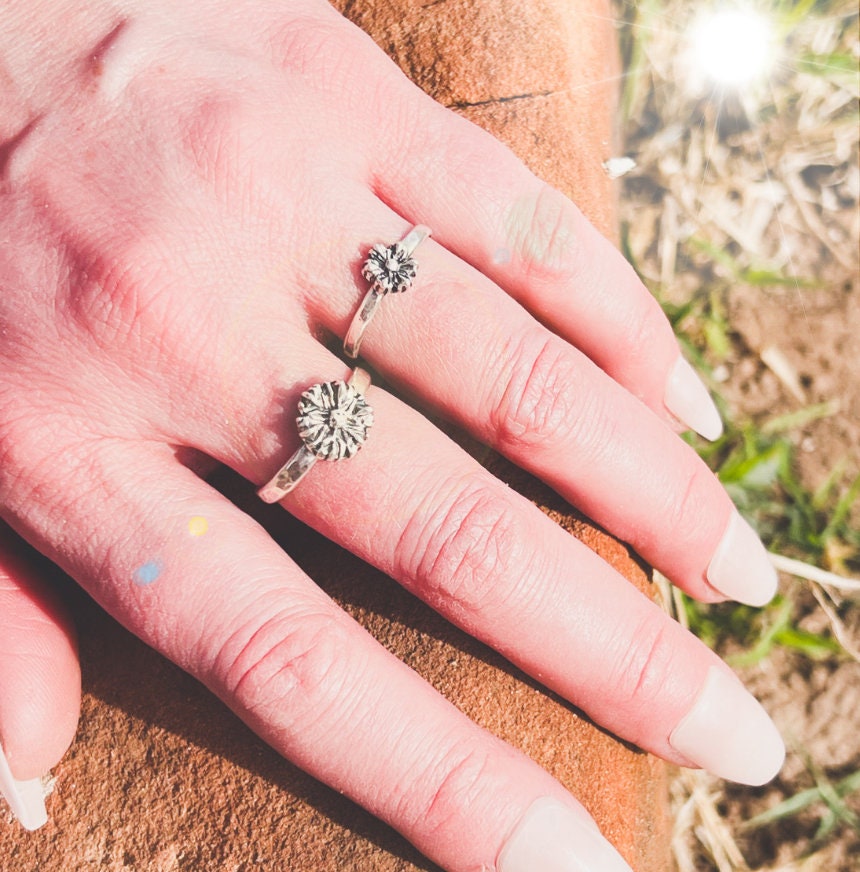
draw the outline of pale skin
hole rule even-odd
[[[342,336],[367,288],[359,273],[370,244],[398,240],[419,220],[434,230],[415,255],[421,267],[415,288],[383,306],[364,338],[360,354],[411,400],[410,404],[374,386],[366,393],[376,419],[366,445],[350,461],[317,464],[282,507],[389,575],[626,740],[681,765],[699,764],[670,742],[713,669],[730,674],[720,660],[584,547],[476,463],[421,414],[438,414],[509,456],[634,548],[682,589],[705,602],[723,599],[707,573],[735,510],[725,491],[679,435],[664,395],[680,350],[660,309],[623,259],[565,198],[539,181],[502,145],[418,91],[370,40],[320,0],[275,4],[244,2],[69,4],[54,2],[4,4],[0,24],[0,512],[9,528],[0,539],[0,739],[16,779],[36,778],[59,760],[72,740],[78,715],[80,679],[71,632],[15,540],[20,535],[70,574],[124,625],[208,685],[279,752],[392,824],[434,861],[452,872],[494,868],[508,837],[533,801],[548,796],[578,812],[578,803],[537,765],[472,724],[340,611],[259,526],[204,482],[198,472],[215,461],[262,485],[299,445],[292,419],[299,394],[313,383],[348,377],[351,366],[320,341]],[[207,536],[189,536],[190,517],[206,518]],[[725,732],[738,726],[726,711]]]

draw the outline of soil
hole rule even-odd
[[[812,289],[796,287],[769,289],[738,287],[728,294],[728,319],[737,340],[737,356],[727,362],[721,392],[738,415],[760,422],[816,404],[833,403],[834,413],[790,432],[799,449],[796,458],[799,476],[806,486],[814,489],[827,479],[836,464],[844,461],[846,483],[860,472],[860,347],[856,338],[860,335],[860,280],[837,281],[833,285]],[[797,396],[762,360],[762,353],[777,348],[797,378]]]
[[[832,403],[834,413],[791,431],[790,437],[796,444],[796,473],[805,486],[814,490],[824,482],[838,464],[844,463],[843,488],[860,473],[860,307],[860,282],[837,271],[829,286],[811,289],[785,288],[766,290],[740,287],[730,292],[727,313],[738,351],[726,364],[726,379],[720,390],[736,414],[760,423],[814,404]],[[778,647],[760,666],[741,671],[745,680],[778,722],[791,751],[776,783],[757,792],[728,786],[724,808],[727,817],[739,824],[784,799],[814,786],[816,774],[834,783],[860,769],[860,663],[846,657],[816,662]],[[779,867],[808,854],[815,858],[809,869],[856,871],[860,866],[860,834],[846,823],[837,826],[836,833],[822,850],[814,839],[825,805],[818,802],[806,812],[738,839],[750,867]],[[809,589],[796,579],[782,577],[782,592],[798,599],[799,629],[826,634],[830,623]],[[783,381],[762,360],[762,352],[776,347],[797,378],[795,383]],[[847,601],[839,611],[851,640],[860,640],[860,615],[855,605]],[[860,793],[856,792],[846,800],[855,814],[860,814]],[[857,505],[853,516],[860,522]]]
[[[860,328],[860,287],[856,280],[814,290],[782,289],[769,292],[740,288],[729,296],[729,319],[740,353],[729,364],[723,393],[737,414],[760,421],[818,403],[834,403],[837,413],[812,422],[790,433],[799,450],[795,454],[798,478],[811,490],[821,485],[839,462],[844,463],[843,488],[860,473],[860,352],[856,341]],[[860,769],[860,663],[846,657],[817,661],[777,648],[760,666],[741,671],[745,681],[773,715],[789,745],[789,756],[777,782],[756,792],[731,786],[726,789],[724,812],[739,830],[745,820],[816,784],[816,774],[834,783]],[[748,863],[754,870],[762,866],[779,868],[808,854],[813,862],[803,870],[855,870],[860,868],[860,834],[847,823],[840,824],[823,849],[814,838],[826,807],[820,801],[803,813],[738,839]],[[829,631],[828,619],[809,590],[799,580],[782,577],[782,592],[798,599],[799,628],[818,634]],[[802,395],[797,397],[761,360],[761,351],[777,346],[796,375]],[[848,601],[839,609],[850,639],[860,640],[860,613]],[[856,792],[846,800],[853,813],[860,815],[860,793]]]

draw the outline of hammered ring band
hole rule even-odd
[[[266,503],[274,503],[293,490],[318,460],[336,461],[351,457],[361,448],[373,423],[373,411],[364,396],[370,384],[370,376],[364,369],[356,368],[347,382],[335,381],[316,384],[303,392],[299,400],[296,420],[302,445],[288,460],[268,483],[258,490],[259,497]]]
[[[424,225],[416,225],[403,239],[389,246],[378,244],[371,249],[362,270],[362,275],[370,284],[370,288],[349,325],[343,346],[344,354],[351,359],[357,358],[364,333],[386,294],[403,292],[411,286],[417,271],[417,264],[412,256],[417,246],[432,234],[430,228]]]

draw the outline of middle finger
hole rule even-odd
[[[545,481],[573,504],[626,542],[688,592],[704,601],[731,598],[754,605],[764,605],[775,593],[776,577],[763,547],[706,465],[647,407],[576,348],[543,325],[487,277],[430,239],[415,252],[419,271],[412,290],[388,295],[366,332],[361,353],[394,384]],[[343,338],[366,287],[359,270],[371,243],[391,244],[410,229],[402,219],[376,200],[360,211],[364,226],[347,227],[326,249],[330,262],[318,265],[318,279],[308,285],[306,305],[317,324]]]

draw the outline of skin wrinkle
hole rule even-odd
[[[390,571],[434,607],[443,606],[450,619],[473,634],[480,626],[477,616],[503,615],[516,602],[523,620],[533,617],[544,596],[550,597],[555,588],[547,579],[546,558],[544,552],[534,553],[533,542],[541,540],[538,531],[533,538],[523,533],[521,512],[526,512],[529,520],[535,518],[533,505],[506,489],[494,494],[476,473],[474,484],[468,484],[469,475],[446,482],[447,490],[431,487],[424,491],[421,479],[411,485],[423,495],[420,504],[403,526],[393,547],[394,559]],[[486,641],[504,652],[510,645],[497,633]],[[534,596],[539,589],[543,596]]]
[[[211,664],[211,676],[218,676],[221,683],[220,692],[228,692],[241,677],[243,670],[239,665],[242,658],[242,651],[247,649],[248,641],[266,622],[267,618],[278,614],[286,623],[288,595],[276,585],[277,580],[262,572],[267,568],[261,565],[259,573],[252,566],[226,565],[223,573],[230,581],[228,587],[231,597],[228,629],[220,626],[225,620],[225,615],[220,609],[221,603],[207,600],[205,613],[199,625],[202,630],[199,641],[189,649],[194,652],[193,662],[200,664],[196,669],[202,669],[202,664]],[[313,603],[307,601],[296,607],[298,618],[326,615],[324,594],[315,588]],[[233,677],[234,670],[240,674]],[[300,600],[296,591],[295,600]]]
[[[0,171],[2,171],[3,158],[3,152],[10,141],[14,142],[17,136],[32,123],[33,113],[20,93],[18,84],[10,67],[5,60],[4,52],[0,52]]]
[[[394,549],[394,575],[411,579],[417,590],[432,603],[455,603],[462,607],[463,619],[468,622],[468,616],[480,610],[480,604],[473,601],[474,592],[463,598],[457,593],[459,572],[467,565],[477,530],[472,527],[464,527],[470,514],[478,518],[485,507],[481,504],[490,498],[480,473],[476,473],[449,478],[428,489],[419,506],[406,521]],[[494,524],[499,522],[499,515],[492,512]],[[478,534],[481,539],[486,539],[485,535]]]
[[[427,828],[427,838],[432,838],[435,833],[443,832],[450,827],[451,818],[459,815],[461,808],[472,806],[472,795],[485,789],[494,768],[493,762],[485,751],[477,752],[467,751],[460,751],[461,757],[457,762],[452,764],[450,760],[445,760],[443,764],[437,766],[441,773],[441,780],[425,774],[420,781],[434,785],[429,800],[419,819]]]
[[[527,276],[557,280],[564,265],[571,262],[571,254],[575,249],[576,234],[566,207],[558,194],[544,184],[533,194],[523,195],[512,205],[505,222],[506,243],[525,263]],[[568,266],[564,272],[573,272]]]
[[[490,605],[504,604],[509,597],[502,595],[501,578],[506,584],[511,582],[509,565],[517,561],[505,553],[511,541],[517,541],[510,535],[516,524],[505,501],[484,491],[473,494],[459,493],[435,528],[428,547],[432,560],[429,569],[418,573],[423,588],[436,601],[442,599],[455,604],[458,611],[474,614],[486,614]]]
[[[25,174],[28,164],[28,159],[31,160],[38,145],[38,139],[43,123],[43,116],[36,116],[25,121],[19,130],[13,133],[4,142],[0,140],[0,182],[6,185],[14,185],[19,182]]]
[[[244,717],[253,727],[271,740],[271,724],[276,722],[278,742],[292,754],[312,759],[316,754],[309,736],[354,733],[364,721],[369,735],[390,727],[390,722],[373,726],[365,722],[378,720],[383,702],[389,702],[385,688],[376,684],[373,691],[380,699],[369,698],[370,689],[366,681],[367,666],[354,650],[349,656],[347,650],[359,630],[341,614],[307,611],[300,615],[297,626],[294,614],[281,634],[268,615],[243,644],[240,656],[235,660],[240,682],[231,689],[229,680],[212,674],[207,682],[221,694],[227,688],[230,697],[242,700]],[[337,752],[343,759],[336,759],[330,751],[322,764],[336,787],[339,779],[338,770],[349,771],[353,765],[348,746]],[[392,745],[391,756],[395,754],[396,745]],[[387,796],[380,809],[388,802]],[[359,687],[365,695],[357,693]]]
[[[577,419],[577,405],[573,390],[578,372],[570,363],[559,338],[536,331],[506,348],[501,358],[511,361],[504,371],[504,381],[498,381],[488,393],[490,410],[487,416],[491,424],[490,430],[497,445],[507,452],[514,446],[520,450],[558,439],[569,427],[568,423]]]

